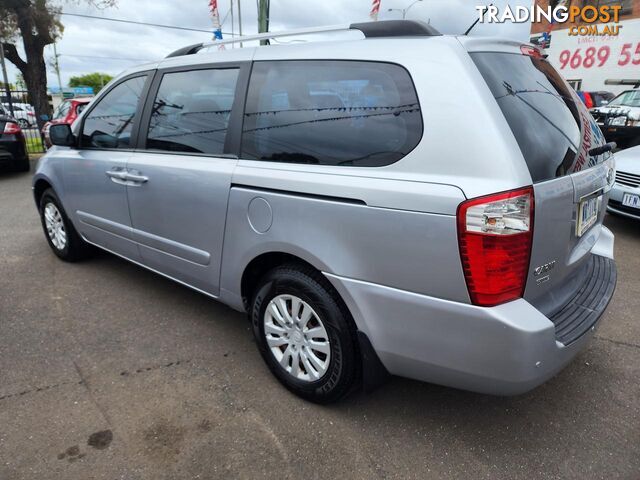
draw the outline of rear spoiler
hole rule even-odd
[[[640,88],[640,79],[609,79],[605,80],[605,85],[631,86],[634,88]]]

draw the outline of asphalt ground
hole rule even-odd
[[[640,223],[608,216],[606,223],[615,233],[619,276],[617,293],[593,341],[561,374],[531,393],[513,398],[492,397],[396,378],[371,394],[355,394],[335,406],[322,407],[302,401],[284,390],[271,375],[257,352],[245,316],[197,293],[105,253],[80,264],[65,264],[49,252],[31,195],[29,174],[0,173],[0,479],[146,479],[287,478],[552,479],[640,479]]]

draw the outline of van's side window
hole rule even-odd
[[[353,166],[383,166],[396,162],[416,147],[422,136],[423,127],[420,107],[414,85],[407,71],[398,65],[384,63],[345,61],[276,61],[254,63],[243,126],[242,158],[279,162]]]
[[[209,69],[164,74],[153,106],[146,145],[147,149],[208,154],[223,154],[224,145],[238,77],[239,69]]]
[[[85,120],[82,135],[82,147],[99,148],[124,149],[131,148],[131,134],[141,94],[147,77],[139,76],[125,81],[115,87],[104,96],[88,115]]]

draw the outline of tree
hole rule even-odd
[[[61,7],[52,5],[52,0],[0,0],[0,40],[3,44],[6,59],[13,63],[23,76],[30,98],[35,110],[39,127],[43,126],[42,115],[51,115],[47,95],[47,78],[44,51],[45,46],[51,44],[62,35],[63,27],[60,21],[60,15]],[[114,5],[117,0],[82,0],[96,7],[103,8]],[[21,37],[26,59],[21,58],[16,47],[16,43]]]
[[[78,76],[74,76],[70,78],[69,83],[69,87],[92,87],[96,95],[108,82],[112,80],[112,76],[105,73],[96,72]]]

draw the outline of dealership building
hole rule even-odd
[[[535,0],[542,9],[559,4],[577,6],[621,6],[619,24],[609,23],[609,27],[620,26],[618,36],[602,35],[579,35],[580,30],[586,32],[588,26],[595,25],[581,22],[554,24],[550,26],[546,19],[532,25],[531,38],[532,42],[541,45],[545,43],[545,33],[550,32],[545,51],[550,61],[572,85],[576,90],[593,91],[609,91],[617,94],[631,87],[605,84],[605,80],[636,79],[640,82],[640,0],[574,0],[567,2],[548,0]],[[606,25],[596,23],[601,32]]]

